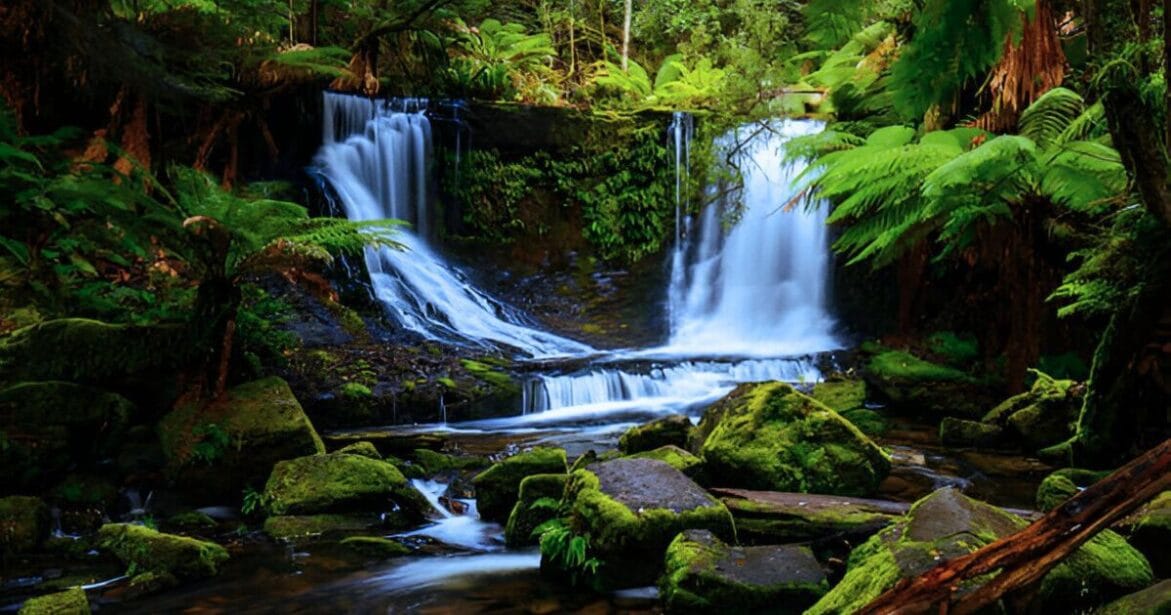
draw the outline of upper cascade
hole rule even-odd
[[[478,290],[430,248],[427,239],[430,199],[431,127],[425,114],[426,100],[416,99],[377,101],[362,97],[326,92],[324,96],[323,144],[315,158],[315,165],[350,220],[400,219],[412,223],[413,230],[401,229],[394,238],[406,249],[367,249],[366,262],[374,292],[404,327],[429,339],[466,342],[482,346],[506,346],[536,357],[591,353],[589,346],[526,325],[523,315]]]
[[[809,354],[841,347],[833,334],[834,322],[826,307],[830,272],[826,201],[806,204],[794,190],[793,181],[807,166],[802,162],[786,162],[783,149],[789,139],[823,130],[822,122],[788,119],[749,124],[733,131],[716,144],[735,160],[744,182],[740,201],[725,194],[701,212],[698,227],[693,229],[691,220],[686,220],[677,244],[668,298],[671,332],[668,344],[655,352],[688,356],[779,357]]]

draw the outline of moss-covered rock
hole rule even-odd
[[[0,555],[19,553],[34,549],[41,545],[49,535],[51,519],[48,507],[40,498],[28,496],[11,496],[0,499]]]
[[[863,380],[838,379],[821,382],[815,384],[810,395],[826,406],[840,413],[850,410],[864,407],[866,399],[866,386]]]
[[[689,435],[693,427],[689,418],[681,414],[674,414],[653,421],[649,423],[631,428],[621,436],[618,446],[623,453],[630,454],[653,450],[664,446],[671,445],[679,447],[686,447]]]
[[[666,445],[655,449],[628,456],[634,458],[653,459],[665,462],[691,478],[695,479],[702,470],[703,461],[699,458],[687,451],[674,445]]]
[[[341,540],[340,544],[366,557],[381,559],[387,559],[410,554],[412,549],[394,540],[381,537],[361,536],[353,536]]]
[[[1171,577],[1171,491],[1165,491],[1118,524],[1119,528],[1129,536],[1129,541],[1149,559],[1157,576],[1162,578]]]
[[[1079,414],[1085,389],[1084,385],[1070,380],[1057,380],[1033,369],[1037,379],[1028,392],[1012,397],[996,406],[983,417],[983,422],[1003,427],[1011,438],[1018,442],[1028,451],[1036,451],[1066,441],[1072,434],[1072,426]]]
[[[217,521],[205,513],[198,511],[187,511],[170,516],[166,521],[167,527],[176,529],[186,532],[204,532],[213,530],[218,527]]]
[[[46,321],[15,331],[7,338],[0,341],[0,373],[11,382],[41,380],[57,380],[102,386],[125,382],[129,379],[151,379],[175,371],[197,355],[200,348],[191,342],[189,329],[180,325],[141,325],[113,324],[79,317]]]
[[[739,492],[725,492],[721,499],[734,517],[739,541],[759,544],[781,544],[819,540],[829,536],[843,536],[855,541],[863,540],[899,519],[906,512],[906,505],[889,501],[806,494],[743,491]]]
[[[425,449],[417,449],[412,456],[413,460],[422,468],[427,476],[434,476],[440,474],[468,470],[475,470],[482,469],[490,465],[489,461],[483,457],[473,456],[456,456]]]
[[[975,419],[980,417],[992,402],[990,389],[978,379],[961,370],[923,360],[904,351],[885,349],[879,349],[868,362],[864,371],[867,386],[890,403],[890,410],[912,414],[938,417],[947,415]]]
[[[126,588],[126,599],[135,599],[165,591],[178,585],[180,581],[171,573],[145,572],[131,578]]]
[[[134,405],[120,395],[92,387],[57,381],[24,382],[0,390],[0,431],[9,434],[0,438],[0,492],[43,489],[64,477],[65,473],[73,467],[93,467],[99,460],[112,456],[121,441]]]
[[[200,578],[217,574],[220,565],[229,559],[228,552],[218,544],[186,537],[162,533],[144,526],[118,523],[105,525],[98,531],[100,547],[112,553],[135,572],[169,573],[179,578]]]
[[[565,451],[561,449],[537,447],[531,450],[504,459],[478,475],[473,480],[476,493],[477,508],[482,519],[505,523],[518,497],[518,491],[521,481],[526,477],[538,474],[564,474],[567,470],[567,460]]]
[[[266,519],[263,526],[263,531],[273,539],[283,541],[297,541],[322,537],[329,538],[343,537],[367,532],[374,528],[382,526],[385,520],[373,514],[344,515],[340,514],[323,514],[321,515],[293,515],[273,516]]]
[[[383,456],[371,442],[365,441],[360,441],[345,446],[334,452],[336,453],[363,456],[371,459],[382,460]]]
[[[667,613],[719,612],[724,613],[801,613],[829,590],[827,578],[809,547],[791,545],[751,547],[731,547],[706,530],[687,530],[676,537],[667,550],[665,558],[665,573],[660,582],[660,595]]]
[[[223,399],[203,407],[189,405],[177,408],[159,422],[159,434],[168,463],[168,471],[187,492],[213,499],[237,497],[246,486],[260,486],[278,461],[324,452],[324,445],[286,382],[280,378],[272,377],[240,385],[228,391]]]
[[[570,505],[570,527],[578,535],[590,535],[590,553],[601,562],[595,585],[602,587],[633,587],[653,582],[661,572],[665,550],[677,534],[688,529],[706,529],[725,539],[731,539],[734,534],[732,517],[724,505],[679,471],[660,460],[621,458],[596,464],[572,474],[566,487],[566,500]]]
[[[274,467],[265,487],[264,497],[268,511],[275,515],[307,515],[336,512],[382,512],[399,508],[409,515],[420,519],[431,513],[431,508],[424,497],[410,485],[405,477],[390,463],[356,455],[333,453],[326,455],[314,455],[278,462]]]
[[[890,460],[883,451],[853,425],[829,408],[782,382],[742,385],[706,411],[698,431],[708,434],[700,449],[707,475],[713,484],[778,491],[796,491],[845,495],[866,495],[874,491],[890,471]]]
[[[557,515],[557,506],[562,500],[568,475],[564,474],[539,474],[526,477],[520,483],[517,502],[511,512],[505,527],[505,543],[510,548],[518,548],[538,544],[538,537],[532,536],[532,532],[543,523],[552,519]]]
[[[1105,477],[1110,472],[1073,468],[1063,468],[1052,473],[1044,478],[1038,488],[1035,498],[1037,509],[1043,511],[1050,511],[1078,493],[1083,489]]]
[[[846,574],[842,581],[808,611],[809,615],[856,613],[903,578],[916,576],[937,565],[939,561],[964,555],[1023,528],[1028,522],[998,508],[966,497],[949,488],[937,491],[915,503],[905,518],[872,537],[851,553]],[[1107,530],[1101,533],[1052,570],[1039,584],[1033,604],[1044,612],[1075,612],[1145,587],[1154,576],[1145,558],[1118,535]]]
[[[1143,590],[1123,597],[1095,611],[1093,615],[1171,615],[1171,579],[1160,582]]]
[[[85,592],[82,588],[74,588],[62,592],[51,594],[30,599],[24,603],[19,611],[18,615],[87,615],[92,612]]]
[[[946,446],[961,447],[971,447],[985,449],[994,449],[1013,448],[1015,442],[1006,438],[1004,428],[999,425],[952,417],[946,417],[940,422],[939,434],[940,442]]]

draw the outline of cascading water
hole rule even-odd
[[[679,242],[669,295],[672,331],[665,352],[685,355],[775,357],[815,353],[840,347],[832,334],[834,323],[826,308],[829,255],[826,223],[829,205],[823,201],[806,208],[794,192],[793,179],[806,168],[803,162],[784,163],[783,145],[788,139],[822,130],[821,123],[804,120],[783,120],[745,126],[729,135],[720,146],[726,151],[733,151],[743,180],[741,216],[729,230],[725,228],[725,215],[731,213],[733,203],[727,198],[704,209],[695,240]]]
[[[315,160],[316,167],[351,220],[401,219],[413,223],[413,230],[400,230],[394,237],[405,249],[367,249],[366,262],[375,294],[406,329],[416,332],[429,339],[468,342],[485,347],[502,346],[514,348],[535,357],[588,353],[590,347],[525,325],[521,316],[473,287],[430,248],[426,240],[429,222],[428,168],[430,161],[431,135],[430,124],[423,112],[427,103],[413,99],[384,102],[348,95],[324,93],[324,143]]]

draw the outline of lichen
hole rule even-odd
[[[218,544],[186,537],[162,533],[144,526],[128,524],[106,524],[99,529],[99,543],[102,548],[111,552],[127,565],[132,573],[147,572],[169,573],[181,578],[198,578],[217,574],[219,566],[229,558],[228,552]]]

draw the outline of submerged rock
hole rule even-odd
[[[687,530],[676,537],[666,551],[664,576],[660,582],[660,595],[667,613],[691,613],[702,612],[745,613],[762,612],[799,614],[830,589],[825,574],[809,547],[792,545],[745,547],[729,546],[707,530]]]
[[[890,470],[890,460],[882,450],[853,425],[829,408],[782,382],[742,385],[706,411],[699,428],[700,434],[707,434],[700,448],[708,478],[716,485],[780,491],[797,491],[841,495],[866,495],[874,492]]]
[[[51,521],[49,509],[40,498],[28,496],[11,496],[0,499],[0,555],[8,555],[32,550],[41,545],[49,535]]]
[[[502,460],[472,479],[476,494],[477,508],[482,519],[500,522],[505,522],[518,498],[518,490],[523,478],[538,474],[563,474],[567,472],[567,460],[565,451],[561,449],[539,447]]]
[[[1129,541],[1150,560],[1157,577],[1171,577],[1171,491],[1165,491],[1133,514],[1122,520],[1117,526],[1129,537]]]
[[[0,453],[0,492],[12,490],[43,489],[62,477],[73,467],[91,467],[103,458],[112,457],[121,442],[135,405],[120,395],[92,387],[63,382],[25,382],[0,390],[0,423],[8,433],[22,435],[18,438],[4,438]]]
[[[18,615],[87,615],[92,612],[84,589],[74,588],[65,591],[32,598],[25,602],[20,609]]]
[[[661,571],[664,551],[677,534],[688,529],[706,529],[725,539],[731,539],[734,534],[732,517],[724,505],[679,471],[664,462],[648,459],[621,458],[596,464],[573,473],[566,488],[566,500],[570,507],[570,527],[578,535],[589,535],[590,554],[601,562],[597,584],[603,587],[632,587],[652,583]]]
[[[835,535],[843,535],[855,539],[862,539],[870,536],[899,519],[908,509],[908,505],[897,502],[821,495],[727,489],[715,489],[714,491],[728,508],[735,520],[737,536],[740,540],[768,544],[811,541]]]
[[[264,496],[268,511],[275,515],[307,515],[336,512],[388,512],[400,507],[408,516],[421,519],[431,512],[431,508],[424,497],[410,485],[405,477],[390,463],[356,455],[333,453],[325,455],[314,455],[280,462],[275,465],[265,487]]]
[[[1023,528],[1028,522],[996,507],[969,498],[948,487],[937,491],[915,503],[905,518],[872,537],[851,553],[846,575],[838,585],[808,611],[809,615],[855,613],[902,579],[919,575],[944,560],[964,555]],[[1117,534],[1108,530],[1101,533],[1052,570],[1040,583],[1032,603],[1038,612],[1075,612],[1145,587],[1154,577],[1145,558]]]
[[[621,437],[618,445],[620,450],[627,455],[657,449],[664,446],[671,445],[679,447],[686,447],[689,436],[693,426],[689,418],[681,414],[675,414],[658,419],[646,424],[630,428]]]
[[[229,559],[228,552],[218,544],[187,537],[162,533],[140,525],[124,524],[106,524],[99,531],[99,543],[102,548],[112,553],[127,565],[140,572],[168,573],[178,578],[200,578],[217,575],[220,564]]]
[[[517,548],[538,544],[538,537],[532,535],[533,531],[543,523],[556,517],[558,506],[562,499],[568,478],[567,474],[539,474],[526,477],[520,483],[517,502],[510,513],[505,529],[505,541],[508,548]]]
[[[280,461],[324,452],[324,445],[286,381],[273,377],[240,385],[228,391],[223,400],[201,407],[190,405],[178,408],[165,416],[159,423],[159,431],[170,474],[189,493],[193,491],[206,498],[216,499],[237,497],[246,486],[259,485],[268,477],[274,465]]]

